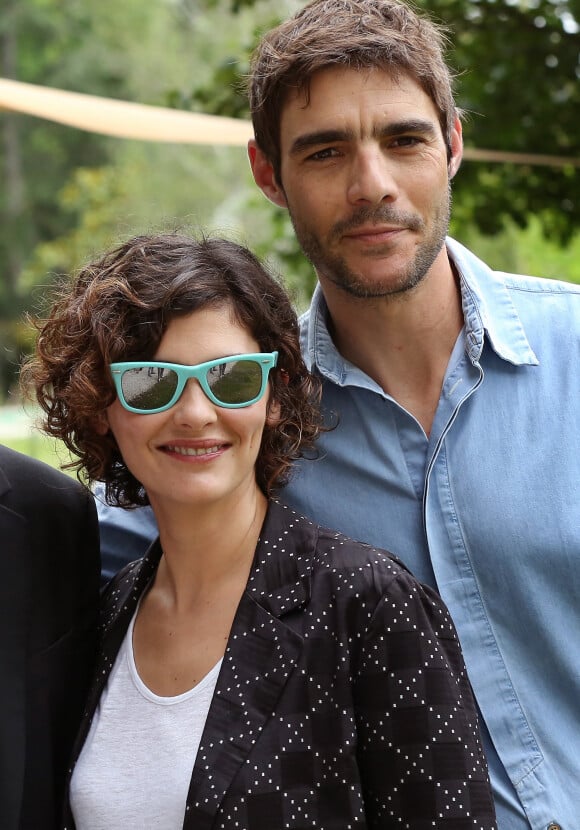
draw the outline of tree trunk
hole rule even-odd
[[[8,111],[0,114],[2,124],[1,135],[2,148],[1,153],[4,160],[4,192],[5,196],[4,217],[7,244],[4,274],[5,285],[8,296],[15,296],[24,257],[22,246],[22,224],[24,220],[25,204],[25,189],[19,131],[19,115]],[[0,33],[0,56],[2,73],[4,77],[15,79],[17,74],[17,36],[13,26],[9,26]]]

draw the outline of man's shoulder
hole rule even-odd
[[[502,281],[529,337],[534,331],[551,341],[554,337],[559,341],[563,338],[573,343],[580,335],[580,285],[561,280],[501,272],[494,272]]]
[[[559,297],[576,305],[580,300],[580,284],[568,281],[564,278],[549,278],[509,272],[501,269],[494,269],[489,265],[481,260],[474,252],[468,249],[454,239],[447,238],[447,246],[452,260],[466,278],[468,283],[472,283],[476,286],[483,286],[490,281],[503,284],[508,291],[532,297],[544,297],[548,296]]]
[[[574,304],[580,303],[580,284],[574,283],[561,279],[517,274],[500,271],[493,272],[505,283],[507,289],[514,292],[520,292],[543,296],[548,295],[568,299]]]
[[[330,572],[336,575],[340,583],[349,574],[348,582],[352,582],[351,589],[357,581],[367,582],[375,588],[403,577],[403,581],[408,580],[415,583],[415,579],[408,568],[397,556],[386,550],[353,538],[337,530],[321,524],[282,504],[278,507],[288,511],[294,521],[292,536],[308,537],[312,544],[312,574],[314,578],[322,572]]]
[[[312,305],[311,304],[299,315],[298,320],[301,331],[308,326],[308,322],[310,318],[311,309]]]
[[[447,246],[450,257],[461,276],[463,303],[471,322],[477,327],[477,320],[482,322],[496,348],[522,356],[521,346],[524,341],[538,343],[538,336],[544,345],[555,342],[561,346],[573,342],[580,334],[580,285],[568,281],[495,270],[455,240],[447,239]]]
[[[3,444],[0,444],[0,467],[9,472],[41,473],[45,476],[56,478],[65,477],[64,473],[54,468],[42,461],[13,449]]]
[[[0,445],[0,468],[6,483],[7,489],[12,489],[26,499],[32,496],[36,499],[41,493],[49,501],[57,501],[61,498],[86,500],[89,494],[87,489],[72,477],[42,461],[14,450],[4,445]]]

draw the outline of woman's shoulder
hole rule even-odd
[[[403,562],[394,554],[387,550],[378,548],[359,540],[351,538],[337,530],[320,525],[310,518],[300,514],[278,501],[276,510],[282,510],[282,519],[286,527],[285,536],[310,554],[312,575],[326,572],[347,575],[372,584],[381,589],[393,580],[416,583],[415,578]]]
[[[317,609],[339,608],[345,619],[349,619],[355,628],[365,629],[369,635],[399,630],[401,626],[426,627],[445,638],[454,638],[455,634],[447,609],[436,591],[418,581],[402,561],[388,551],[351,538],[340,532],[323,526],[287,508],[292,518],[286,552],[300,549],[303,561],[301,573],[307,579],[309,596],[308,607],[311,614]]]

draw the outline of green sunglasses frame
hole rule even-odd
[[[234,409],[247,407],[259,401],[266,389],[270,370],[276,366],[278,355],[278,351],[270,353],[258,353],[234,355],[191,366],[157,361],[139,361],[110,363],[110,369],[120,403],[128,411],[139,414],[155,414],[168,410],[177,403],[189,379],[195,378],[210,401],[221,408]],[[124,395],[122,385],[123,376],[126,371],[147,368],[162,368],[174,371],[178,379],[176,389],[170,400],[162,406],[151,409],[145,409],[134,407],[127,402]],[[233,361],[254,362],[260,366],[262,374],[261,386],[258,394],[250,400],[239,403],[226,403],[216,398],[211,389],[207,379],[208,370],[225,363]]]

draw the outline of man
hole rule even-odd
[[[54,830],[58,825],[66,771],[73,739],[79,726],[95,651],[99,576],[100,569],[97,515],[92,497],[79,483],[44,464],[0,445],[0,567],[0,667],[3,677],[0,686],[0,827],[4,830]]]
[[[454,618],[479,706],[500,830],[570,830],[577,826],[580,801],[580,640],[571,633],[580,630],[580,286],[494,272],[454,240],[446,239],[450,209],[450,184],[462,161],[462,135],[439,29],[396,0],[317,0],[264,37],[254,57],[249,86],[255,136],[248,148],[255,181],[271,201],[289,211],[298,239],[320,279],[309,311],[302,319],[304,352],[310,366],[324,378],[324,408],[338,415],[338,426],[320,441],[321,459],[303,463],[281,497],[320,522],[397,553],[421,580],[437,587]],[[109,521],[121,527],[129,516],[103,518],[106,542]]]

